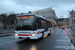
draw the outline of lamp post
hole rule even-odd
[[[69,16],[69,29],[70,27],[70,15]],[[70,11],[68,11],[69,13],[70,14]]]

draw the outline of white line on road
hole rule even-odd
[[[1,45],[14,41],[16,40],[12,40],[12,41],[5,42],[0,44]]]

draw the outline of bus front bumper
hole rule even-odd
[[[16,36],[15,34],[15,38],[20,39],[28,39],[26,38],[34,39],[38,39],[37,35],[33,36]]]

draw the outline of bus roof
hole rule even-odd
[[[36,15],[34,14],[19,14],[21,15],[17,15],[15,16],[19,16],[30,15]]]
[[[53,22],[51,21],[50,20],[45,18],[45,17],[38,15],[37,16],[38,18],[42,18],[48,21]]]
[[[45,17],[35,14],[21,14],[19,15],[15,15],[18,16],[30,15],[34,15],[38,18],[42,18],[53,23],[53,22],[48,19],[45,18]]]

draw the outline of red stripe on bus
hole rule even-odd
[[[33,36],[31,35],[33,34],[29,33],[30,36]]]
[[[29,36],[29,34],[18,34],[18,36]]]
[[[44,31],[40,32],[37,32],[37,34],[39,34],[43,32],[46,32]],[[49,31],[52,29],[48,30]]]
[[[41,32],[37,32],[37,34],[43,33]]]

